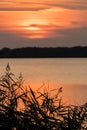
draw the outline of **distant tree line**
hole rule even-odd
[[[51,47],[47,48],[47,47],[42,48],[38,47],[34,47],[18,48],[12,49],[8,48],[4,48],[0,50],[0,58],[55,58],[60,57],[58,58],[67,57],[65,58],[70,57],[87,57],[87,47],[75,46],[77,47],[54,47],[56,48]]]

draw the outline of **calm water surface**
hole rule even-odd
[[[62,86],[63,87],[63,91],[61,94],[65,103],[82,104],[86,102],[87,102],[87,60],[86,58],[80,59],[82,58],[56,58],[54,59],[0,59],[0,75],[1,75],[5,72],[5,68],[8,62],[10,64],[12,72],[15,73],[16,76],[19,76],[19,73],[22,72],[24,79],[26,84],[31,86],[32,88],[36,90],[37,89],[44,83],[48,86],[48,82],[49,84],[50,89],[54,88],[58,88]]]

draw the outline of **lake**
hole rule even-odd
[[[21,72],[25,81],[24,83],[27,85],[31,86],[34,90],[37,90],[41,85],[46,84],[43,86],[49,86],[50,89],[59,88],[59,87],[63,87],[63,92],[59,95],[62,96],[64,102],[70,104],[78,104],[76,105],[85,104],[83,103],[87,102],[87,59],[85,58],[45,58],[41,59],[37,58],[37,59],[32,58],[30,59],[0,59],[0,76],[2,76],[5,71],[5,66],[6,68],[7,63],[9,63],[11,67],[11,71],[17,76],[19,76],[20,72]]]

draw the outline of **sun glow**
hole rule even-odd
[[[37,31],[41,29],[39,27],[35,27],[31,26],[33,27],[27,27],[25,28],[26,30]]]
[[[4,30],[8,31],[12,33],[12,32],[16,34],[17,34],[17,36],[30,39],[43,38],[50,38],[57,37],[57,38],[62,36],[64,35],[60,32],[63,30],[67,30],[70,29],[83,27],[84,26],[82,25],[87,26],[87,21],[86,17],[84,20],[84,14],[86,15],[87,12],[83,11],[83,12],[72,10],[67,9],[58,7],[53,7],[45,9],[39,10],[41,9],[37,10],[21,11],[16,11],[10,12],[12,11],[7,11],[5,15],[4,11],[2,16],[0,12],[2,19],[0,19],[1,27],[0,29],[3,31]],[[7,19],[7,23],[6,21]]]
[[[21,31],[24,32],[24,35],[21,35],[24,37],[33,39],[36,38],[47,38],[51,37],[49,38],[56,37],[61,37],[62,34],[58,32],[60,31],[58,30],[66,29],[70,29],[76,27],[80,27],[80,23],[76,22],[78,21],[82,21],[80,19],[81,15],[80,12],[77,11],[75,15],[74,11],[62,8],[50,8],[52,9],[47,9],[35,12],[36,11],[26,12],[27,13],[23,12],[24,13],[19,16],[21,16],[21,20],[19,22],[19,26],[21,26]],[[80,17],[76,17],[79,16],[80,16]],[[63,15],[60,15],[61,14]],[[79,24],[76,24],[77,23]]]
[[[37,16],[33,16],[33,13],[28,21],[27,19],[26,21],[26,19],[20,22],[19,21],[19,26],[21,26],[21,31],[25,32],[24,33],[23,37],[30,38],[30,39],[45,38],[47,35],[49,30],[47,30],[47,28],[49,25],[48,21],[44,19],[41,19],[41,18]]]

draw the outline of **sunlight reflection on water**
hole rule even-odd
[[[31,86],[32,88],[36,90],[44,83],[46,87],[47,85],[48,87],[48,81],[49,83],[50,89],[54,88],[58,88],[62,86],[63,88],[62,96],[64,100],[64,102],[69,103],[78,104],[82,104],[86,102],[87,102],[87,61],[86,57],[85,59],[78,58],[80,59],[68,58],[69,59],[65,58],[66,59],[61,58],[59,58],[54,59],[0,59],[0,76],[5,72],[5,68],[8,62],[10,64],[12,72],[17,76],[19,76],[19,73],[22,72],[25,81],[24,83]]]

